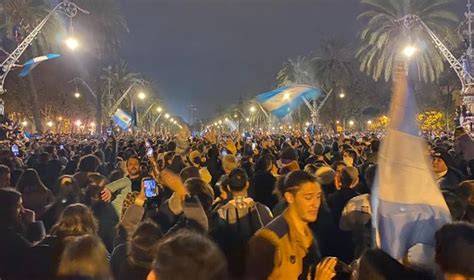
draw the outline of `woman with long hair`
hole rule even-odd
[[[22,195],[23,200],[23,204],[25,208],[33,210],[38,217],[45,211],[46,206],[53,202],[54,197],[51,191],[44,185],[35,169],[26,169],[22,174],[19,179],[17,183],[16,188]]]
[[[68,242],[61,257],[58,270],[58,274],[59,279],[76,279],[80,277],[81,279],[110,280],[112,279],[107,259],[108,259],[108,255],[104,245],[99,238],[93,235],[85,235],[75,238]]]
[[[54,279],[57,273],[59,262],[67,241],[74,237],[78,237],[86,235],[92,235],[97,236],[98,228],[97,222],[91,210],[87,206],[77,203],[70,205],[62,212],[55,225],[51,228],[50,235],[32,249],[30,255],[31,259],[29,262],[32,268],[27,271],[33,275],[29,275],[29,279]]]

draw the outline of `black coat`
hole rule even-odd
[[[7,227],[0,224],[0,279],[10,279],[14,280],[19,279],[23,279],[23,274],[24,270],[23,263],[24,260],[27,255],[29,249],[32,245],[20,232],[12,227]]]
[[[271,209],[277,204],[278,200],[273,193],[275,189],[276,178],[268,171],[257,170],[255,174],[251,180],[250,189],[250,196],[256,201],[264,204]]]
[[[127,249],[127,244],[121,244],[114,249],[111,257],[110,264],[112,274],[115,280],[127,280],[131,279],[136,280],[146,280],[147,276],[151,269],[147,268],[139,267],[133,264],[128,260]]]

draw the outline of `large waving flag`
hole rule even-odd
[[[23,69],[20,73],[19,75],[22,79],[23,78],[29,75],[33,69],[37,66],[42,62],[48,60],[60,57],[60,55],[58,54],[45,54],[47,55],[40,56],[29,60],[24,64],[23,65]]]
[[[304,98],[309,101],[318,98],[321,94],[320,89],[314,87],[303,85],[295,85],[293,86],[287,86],[276,89],[275,90],[258,95],[256,98],[263,108],[270,112],[277,117],[281,119],[303,104],[304,102]]]
[[[372,208],[373,214],[372,223],[375,230],[376,244],[394,258],[399,260],[406,255],[412,246],[434,247],[435,243],[434,235],[437,230],[445,224],[451,221],[449,210],[434,179],[430,162],[427,154],[428,148],[425,142],[419,135],[419,128],[416,122],[417,107],[412,89],[407,79],[405,67],[398,66],[394,75],[393,93],[390,112],[390,123],[379,153],[379,166],[372,194]]]
[[[124,111],[120,109],[117,109],[113,116],[113,121],[123,130],[128,130],[132,124],[132,118],[129,114]]]

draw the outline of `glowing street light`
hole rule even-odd
[[[246,118],[246,122],[249,122],[251,120],[248,118]]]
[[[76,126],[80,127],[82,124],[81,120],[77,120],[75,123]]]
[[[341,99],[344,98],[345,98],[345,93],[340,93],[339,96]]]
[[[230,120],[227,118],[225,118],[225,122],[228,122]]]
[[[91,122],[90,125],[90,127],[94,128],[96,126],[95,122]]]
[[[48,121],[47,124],[47,126],[51,128],[52,126],[53,128],[53,124],[54,125],[52,121]]]
[[[418,50],[414,47],[412,46],[408,46],[403,49],[403,53],[407,58],[411,58],[417,51]]]
[[[144,92],[140,92],[138,95],[138,97],[140,100],[144,100],[146,98],[146,94]]]
[[[159,107],[155,110],[157,110],[157,112],[161,113],[163,111],[162,107]]]
[[[256,111],[256,109],[253,105],[251,108],[250,106],[250,112],[252,112],[252,113]]]
[[[368,120],[367,123],[369,125],[373,124],[372,123],[372,120]]]
[[[70,38],[67,38],[65,42],[67,47],[72,50],[74,51],[75,50],[79,47],[79,43],[76,38],[72,37],[68,37]]]
[[[59,116],[58,121],[62,121],[63,119],[64,118],[60,117]]]
[[[218,124],[221,125],[222,123],[221,119],[220,121],[219,119]]]
[[[310,126],[311,123],[310,122],[306,122],[306,126]]]
[[[165,115],[166,120],[167,119],[171,118],[170,117],[170,116],[167,112]]]
[[[27,126],[28,124],[28,122],[26,121],[24,121],[21,123],[23,127]]]
[[[174,119],[172,118],[171,117],[170,122],[174,122]]]
[[[80,98],[81,96],[82,95],[78,92],[75,92],[74,95],[75,98]]]
[[[349,121],[349,125],[352,126],[355,124],[354,121],[350,120],[352,121]]]
[[[237,118],[239,116],[236,114],[234,114],[234,118]]]

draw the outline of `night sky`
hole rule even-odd
[[[304,55],[317,48],[322,38],[341,37],[349,41],[355,41],[361,24],[356,19],[362,8],[358,0],[120,0],[131,32],[126,37],[122,54],[134,71],[141,72],[155,80],[166,108],[173,113],[188,118],[187,106],[191,104],[198,106],[199,117],[204,118],[212,116],[218,104],[224,105],[237,103],[239,96],[252,96],[274,88],[276,74],[286,59]],[[458,0],[460,13],[464,1]]]

